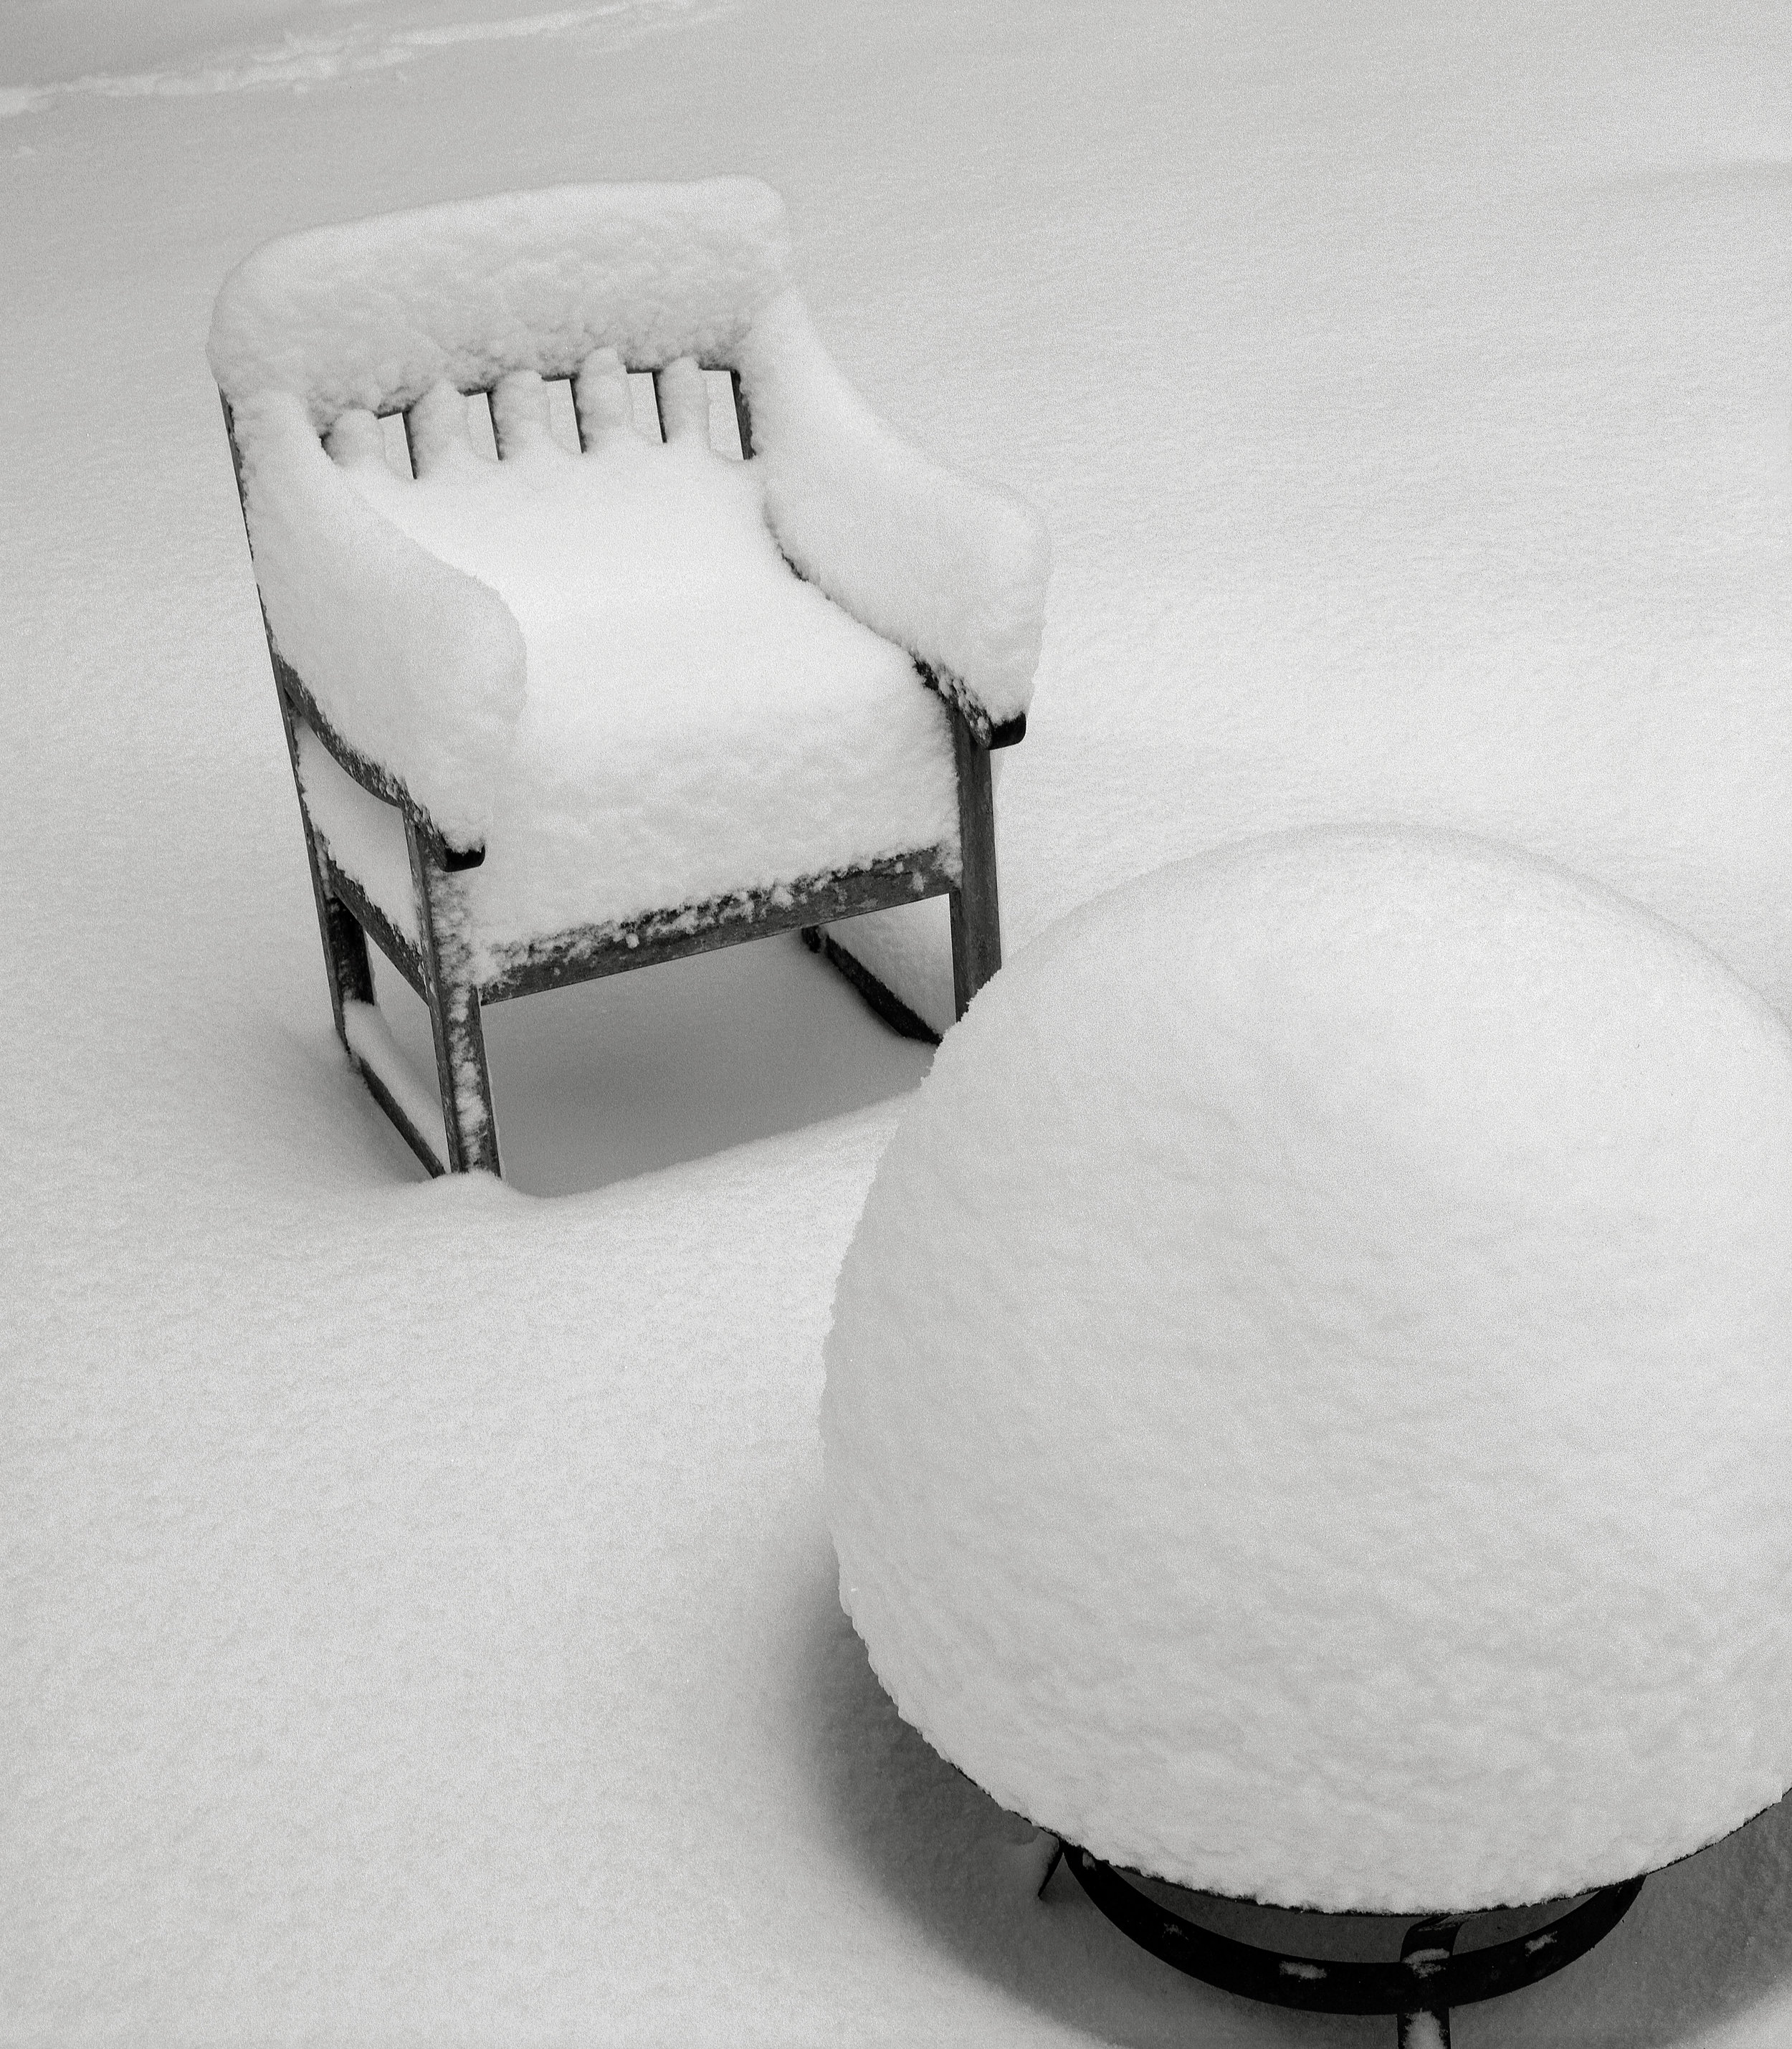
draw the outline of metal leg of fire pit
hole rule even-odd
[[[1534,1932],[1458,1955],[1454,1945],[1467,1915],[1432,1916],[1418,1920],[1407,1931],[1398,1962],[1321,1961],[1260,1948],[1217,1932],[1176,1913],[1083,1849],[1065,1843],[1062,1857],[1094,1906],[1122,1932],[1163,1961],[1206,1983],[1243,1997],[1304,2011],[1397,2016],[1399,2049],[1449,2049],[1451,2010],[1537,1982],[1583,1955],[1614,1928],[1638,1895],[1645,1880],[1641,1876],[1600,1890]]]
[[[1461,1924],[1460,1919],[1439,1917],[1416,1922],[1405,1933],[1400,1955],[1402,1964],[1415,1973],[1438,1971],[1450,1962]],[[1451,2049],[1450,2006],[1440,2004],[1401,2012],[1397,2017],[1397,2049]]]

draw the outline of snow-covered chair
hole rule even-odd
[[[563,188],[426,208],[280,238],[246,259],[219,293],[208,349],[224,405],[301,806],[338,1032],[379,1102],[432,1171],[499,1167],[480,1004],[942,893],[949,896],[958,1012],[1001,964],[989,752],[1021,737],[1037,652],[1048,550],[1040,520],[1015,498],[930,462],[877,418],[830,364],[789,282],[790,240],[778,197],[753,181]],[[369,935],[430,1005],[445,1129],[441,1149],[372,1001]],[[637,432],[628,373],[651,372],[661,434]],[[731,426],[724,453],[711,445],[711,411]],[[496,461],[472,445],[488,410]]]

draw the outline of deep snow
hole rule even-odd
[[[129,46],[117,8],[61,45],[97,81],[6,103],[8,410],[0,751],[12,996],[5,1394],[0,2027],[12,2042],[535,2040],[1377,2043],[1382,2024],[1298,2022],[1231,2003],[1135,1956],[1067,1890],[1035,1906],[1017,1832],[894,1720],[837,1606],[814,1425],[830,1289],[900,1094],[923,1067],[792,944],[497,1010],[488,1027],[507,1161],[524,1189],[420,1187],[331,1040],[297,826],[203,337],[225,270],[269,234],[371,211],[556,180],[756,174],[789,200],[816,325],[847,374],[903,430],[1038,504],[1053,531],[1055,575],[1032,734],[1002,780],[1002,888],[1011,948],[1105,887],[1246,827],[1411,812],[1502,834],[1522,791],[1526,835],[1687,920],[1783,1009],[1788,999],[1788,216],[1792,27],[1771,3],[1337,10],[1312,1],[1100,8],[742,3],[582,10],[431,37],[399,6],[309,21],[328,49]],[[1605,1947],[1549,1985],[1458,2019],[1462,2043],[1780,2042],[1792,2024],[1792,1823],[1781,1810],[1658,1880]]]
[[[1378,1914],[1561,1899],[1664,1865],[1728,1833],[1792,1787],[1792,1540],[1782,1476],[1792,1458],[1792,1035],[1771,1006],[1683,931],[1556,866],[1463,834],[1335,826],[1246,840],[1125,884],[1065,919],[1013,962],[950,1035],[883,1157],[839,1280],[822,1414],[826,1500],[845,1607],[903,1716],[1000,1802],[1108,1861],[1232,1897]]]

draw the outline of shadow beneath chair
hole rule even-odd
[[[912,1090],[927,1074],[932,1049],[901,1038],[875,1017],[836,971],[805,950],[793,933],[486,1008],[484,1021],[506,1180],[538,1196],[577,1193],[834,1117]],[[433,1072],[427,1012],[399,977],[375,963],[379,1001],[406,1056],[421,1076]]]
[[[1030,1831],[946,1763],[899,1717],[871,1670],[862,1645],[835,1602],[819,1598],[798,1650],[813,1712],[799,1735],[842,1849],[900,1911],[967,1968],[1059,2024],[1128,2049],[1199,2042],[1207,2049],[1394,2049],[1393,2020],[1299,2015],[1234,1998],[1187,1979],[1137,1950],[1100,1917],[1061,1866],[1041,1901],[1034,1897],[1044,1857]],[[1456,2016],[1459,2049],[1521,2049],[1521,2045],[1568,2041],[1592,2049],[1668,2049],[1724,2026],[1725,2043],[1767,2046],[1792,2038],[1792,1800],[1720,1843],[1650,1880],[1633,1912],[1600,1947],[1549,1981]],[[1335,1938],[1314,1948],[1343,1954]]]

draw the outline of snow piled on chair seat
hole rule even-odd
[[[1422,1913],[1567,1896],[1683,1857],[1778,1800],[1792,1775],[1792,1037],[1763,1001],[1685,932],[1566,871],[1459,834],[1335,829],[1268,838],[1169,866],[1089,904],[1017,956],[948,1036],[880,1164],[836,1293],[822,1422],[842,1597],[903,1716],[1003,1805],[1106,1858],[1199,1888],[1322,1909]]]
[[[375,457],[350,462],[344,472],[370,505],[433,554],[496,591],[518,621],[527,653],[525,697],[507,758],[498,764],[485,862],[461,883],[478,972],[490,975],[505,951],[585,926],[607,926],[939,846],[957,858],[956,791],[947,714],[902,651],[870,632],[790,571],[765,528],[756,468],[717,456],[693,434],[661,446],[627,430],[582,457],[542,437],[500,464],[453,437],[415,481],[398,476]],[[358,857],[340,843],[337,805],[323,829],[351,873]],[[378,828],[364,808],[353,831],[358,845]]]
[[[420,208],[280,237],[251,253],[227,278],[215,305],[208,347],[213,375],[233,401],[274,389],[302,398],[320,431],[350,407],[405,406],[441,379],[468,390],[519,367],[566,375],[594,348],[615,347],[628,362],[658,365],[682,354],[723,357],[737,346],[754,315],[787,282],[791,247],[782,201],[759,181],[732,177],[686,183],[566,185]]]

